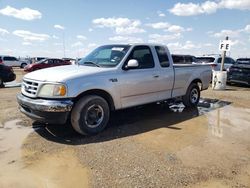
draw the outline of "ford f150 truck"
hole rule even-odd
[[[20,106],[20,110],[29,117],[39,122],[54,124],[64,124],[69,119],[73,127],[77,132],[84,135],[89,134],[95,134],[103,130],[106,126],[109,120],[111,111],[122,109],[139,105],[156,102],[178,97],[182,98],[184,105],[188,107],[197,106],[200,96],[200,91],[208,88],[211,78],[211,69],[209,65],[173,65],[173,61],[170,53],[167,47],[162,45],[146,44],[129,44],[127,45],[115,44],[100,46],[80,61],[78,65],[71,65],[45,69],[36,71],[25,75],[22,82],[21,93],[17,95],[17,100]]]

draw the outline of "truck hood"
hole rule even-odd
[[[79,65],[68,65],[64,66],[60,66],[56,67],[48,68],[43,69],[32,72],[25,75],[24,78],[27,79],[35,80],[45,82],[64,82],[71,79],[87,76],[92,75],[97,75],[112,71],[114,69],[112,68],[104,68],[87,66]]]

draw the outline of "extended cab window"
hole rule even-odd
[[[161,67],[169,67],[169,62],[168,55],[164,47],[160,46],[156,46],[155,49],[157,53],[158,57]]]
[[[147,46],[136,46],[132,51],[127,61],[128,63],[128,60],[133,59],[137,60],[139,64],[139,67],[136,69],[142,69],[153,68],[154,66],[154,62],[152,54],[150,48]]]

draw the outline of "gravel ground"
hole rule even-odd
[[[95,136],[82,136],[75,133],[69,125],[54,125],[46,126],[32,121],[19,112],[15,97],[20,90],[19,86],[1,89],[0,124],[0,162],[2,169],[0,173],[0,187],[138,187],[243,187],[250,187],[250,88],[241,86],[229,86],[226,91],[214,91],[210,89],[202,92],[202,99],[198,108],[192,109],[185,109],[181,104],[163,105],[150,105],[116,112],[112,114],[112,120],[105,131]],[[17,76],[18,83],[24,74],[20,69],[15,69]]]

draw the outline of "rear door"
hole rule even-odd
[[[169,53],[166,48],[167,47],[161,46],[155,46],[155,50],[156,52],[157,58],[156,58],[158,62],[156,64],[160,66],[158,75],[159,75],[157,82],[158,87],[158,100],[162,100],[166,99],[171,98],[174,80],[174,76],[173,65],[170,63],[168,53],[169,55]]]
[[[123,108],[129,107],[156,101],[158,100],[159,82],[158,83],[159,76],[150,47],[143,45],[135,46],[128,57],[123,66],[124,67],[130,59],[136,59],[139,63],[139,67],[133,69],[127,70],[124,69],[118,77],[118,83],[120,88],[121,104]]]

